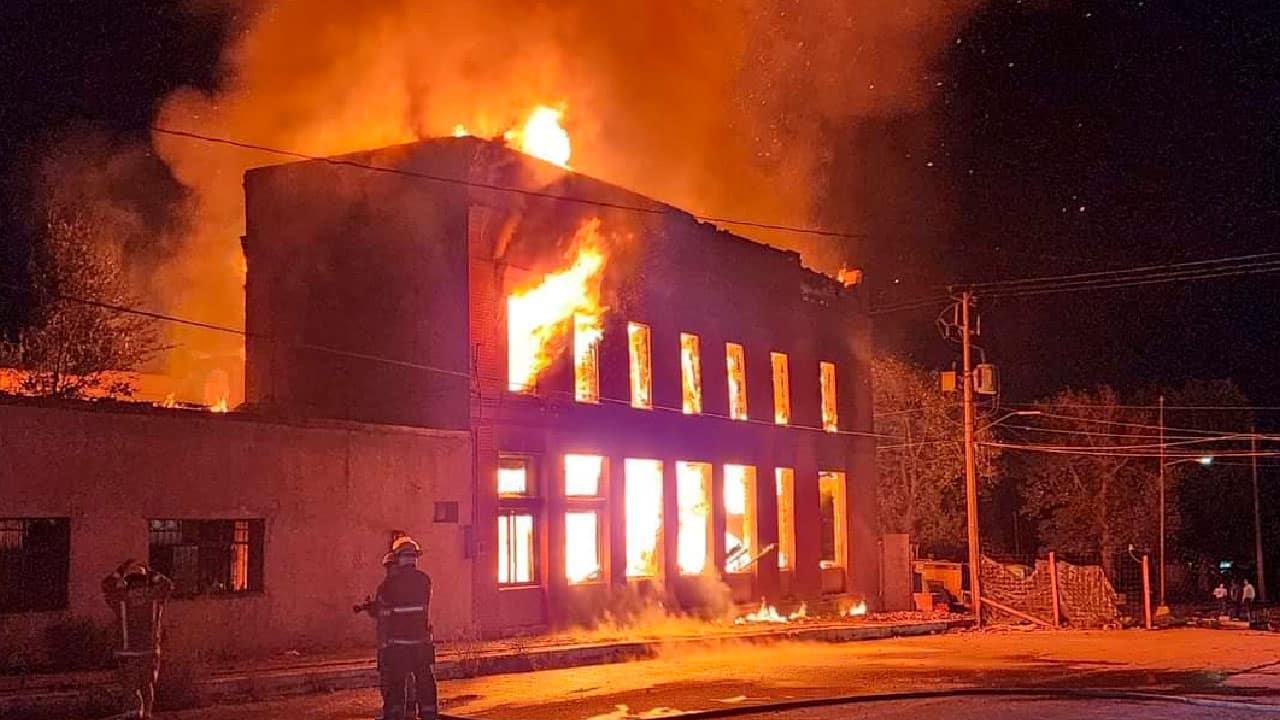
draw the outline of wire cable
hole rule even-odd
[[[50,297],[65,302],[72,302],[115,312],[136,316],[281,344],[287,347],[436,373],[482,383],[493,383],[506,387],[507,378],[482,376],[467,372],[309,343],[285,341],[266,334],[250,332],[232,327],[182,318],[177,316],[91,300],[62,293],[49,293]],[[757,419],[738,419],[716,413],[704,412],[697,416],[772,427],[820,432],[831,435],[904,440],[902,437],[873,432],[835,429],[791,423],[783,425]],[[575,400],[571,390],[544,390],[532,396],[547,399],[565,399],[577,405],[584,405]],[[613,398],[601,396],[598,403],[632,406],[629,399]],[[651,410],[676,413],[687,417],[682,408],[654,404]],[[27,288],[7,283],[0,283],[0,287],[25,292]],[[487,399],[480,395],[481,402]]]
[[[1216,264],[1275,258],[1280,259],[1280,251],[1254,254],[1157,265],[1132,267],[1113,270],[1053,276],[1044,276],[1003,281],[996,281],[981,283],[966,283],[954,285],[980,292],[985,288],[1007,288],[1012,286],[1032,284],[1047,284],[1076,279],[1093,278],[1110,275],[1122,275],[1143,273]]]
[[[337,157],[322,156],[210,135],[152,125],[151,130],[159,134],[256,151],[300,160],[324,162],[331,165],[355,168],[374,172],[398,175],[428,181],[520,195],[535,198],[652,215],[686,214],[699,221],[768,230],[846,239],[867,239],[867,234],[836,231],[822,228],[812,228],[710,215],[699,215],[685,212],[667,204],[653,201],[656,207],[628,204],[457,178],[400,168],[376,165]]]

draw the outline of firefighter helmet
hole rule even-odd
[[[397,539],[393,545],[391,553],[397,556],[406,556],[418,557],[423,554],[421,548],[418,543],[406,535]]]
[[[146,565],[139,561],[131,559],[125,561],[118,567],[117,572],[121,578],[131,578],[135,577],[144,578],[148,575],[148,570]]]

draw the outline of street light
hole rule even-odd
[[[984,425],[974,432],[981,432],[997,425],[1012,417],[1019,416],[1039,416],[1043,414],[1040,410],[1020,410],[1018,411],[1012,411],[1005,414],[995,420]]]

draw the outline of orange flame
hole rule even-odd
[[[213,405],[209,406],[209,411],[216,413],[224,413],[229,412],[228,396],[224,393]]]
[[[735,618],[734,624],[763,623],[781,624],[803,619],[807,616],[807,607],[803,602],[798,609],[786,616],[781,615],[775,606],[768,605],[763,598],[759,607],[756,611]]]
[[[625,477],[624,503],[626,520],[626,544],[625,549],[627,561],[626,573],[628,577],[652,577],[657,575],[661,559],[663,466],[660,460],[631,459],[627,458],[624,465]]]
[[[517,147],[520,151],[567,169],[571,153],[571,142],[568,133],[560,124],[564,111],[545,105],[538,105],[532,111],[521,128],[508,131],[503,135],[509,146]]]
[[[572,243],[577,249],[577,256],[566,270],[546,275],[539,285],[523,292],[513,294],[508,299],[508,381],[510,391],[529,392],[534,388],[538,373],[549,365],[562,347],[555,342],[563,336],[566,322],[576,315],[593,318],[598,322],[602,309],[599,304],[599,275],[604,265],[605,259],[598,233],[600,225],[599,218],[584,221],[575,234]]]
[[[849,607],[845,614],[850,617],[856,617],[866,615],[868,610],[866,603],[862,600],[859,600],[858,602]]]

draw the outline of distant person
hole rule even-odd
[[[1229,596],[1231,604],[1231,617],[1238,617],[1241,598],[1241,587],[1239,579],[1233,578],[1229,588]]]
[[[161,625],[164,606],[173,588],[172,582],[162,574],[151,570],[142,562],[127,560],[101,582],[104,599],[116,615],[120,634],[118,648],[114,653],[125,715],[151,720],[154,703],[154,689],[160,666]]]
[[[1241,594],[1241,601],[1243,618],[1247,621],[1252,621],[1252,605],[1256,597],[1256,591],[1253,585],[1246,579],[1242,587]]]
[[[1213,596],[1217,602],[1219,611],[1219,617],[1227,615],[1227,609],[1228,591],[1224,583],[1220,582],[1213,591]]]

